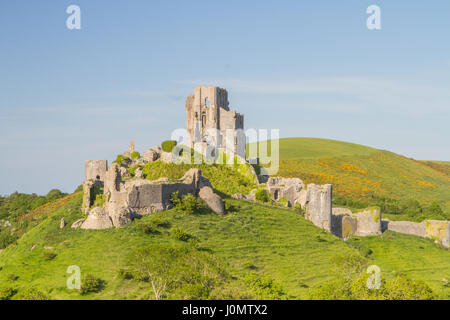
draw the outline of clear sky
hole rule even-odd
[[[184,127],[185,115],[184,108],[185,98],[196,85],[216,85],[228,89],[230,106],[245,114],[245,128],[280,128],[280,137],[321,137],[353,142],[388,150],[417,159],[450,160],[450,0],[421,1],[387,0],[235,1],[151,1],[61,0],[33,1],[1,0],[0,9],[0,195],[16,191],[43,194],[54,187],[70,193],[83,181],[85,159],[107,159],[111,162],[117,154],[126,150],[130,141],[135,140],[137,151],[143,151],[170,137],[172,130]],[[81,30],[68,30],[66,7],[76,3],[81,9]],[[381,30],[368,30],[366,8],[373,3],[381,8]]]

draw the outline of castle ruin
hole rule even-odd
[[[134,141],[123,155],[127,159],[122,164],[114,163],[108,168],[107,160],[90,160],[86,162],[83,201],[83,211],[88,215],[87,219],[74,223],[79,227],[86,229],[97,229],[122,226],[130,223],[133,217],[171,208],[170,197],[172,193],[177,192],[181,195],[192,194],[201,197],[213,211],[221,214],[225,213],[224,205],[219,195],[215,194],[208,179],[202,176],[200,169],[189,169],[181,179],[176,180],[163,178],[153,181],[145,180],[141,169],[137,168],[133,177],[128,169],[154,161],[173,162],[172,153],[162,151],[158,145],[144,152],[142,157],[132,160],[130,158],[134,151]],[[332,207],[332,184],[318,185],[310,184],[306,187],[300,178],[265,177],[266,184],[260,184],[254,168],[247,164],[254,179],[255,187],[249,195],[235,194],[232,198],[255,201],[255,192],[263,187],[272,201],[283,203],[289,207],[299,205],[305,214],[305,218],[317,226],[345,240],[352,236],[372,236],[379,235],[386,230],[430,238],[448,247],[450,240],[450,222],[430,220],[419,223],[404,221],[396,221],[382,220],[380,208],[367,208],[354,214],[350,209]],[[245,160],[246,140],[244,130],[244,116],[229,108],[228,94],[225,89],[212,86],[196,86],[193,93],[186,98],[186,116],[187,146],[205,155],[220,151],[229,152]],[[94,207],[99,190],[103,191],[104,205]]]
[[[210,154],[218,149],[223,149],[231,152],[245,159],[245,148],[246,140],[244,130],[244,115],[229,109],[228,92],[224,89],[212,86],[198,86],[194,88],[194,94],[187,95],[186,104],[186,117],[187,145],[191,148],[203,154]]]

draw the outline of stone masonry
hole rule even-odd
[[[186,115],[187,145],[203,154],[207,153],[208,146],[219,149],[223,148],[234,153],[245,159],[245,135],[243,131],[244,127],[244,116],[229,108],[228,94],[225,89],[212,86],[198,86],[194,88],[194,94],[189,95],[186,100]]]

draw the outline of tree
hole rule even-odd
[[[151,284],[156,300],[161,300],[164,296],[168,288],[175,279],[177,266],[176,260],[182,256],[182,250],[170,247],[152,246],[149,247],[138,249],[132,254],[129,260],[132,271],[139,279],[147,281]]]

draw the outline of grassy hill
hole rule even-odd
[[[332,265],[335,255],[355,254],[369,259],[369,264],[379,264],[386,279],[398,272],[404,273],[412,279],[423,280],[442,298],[450,299],[450,289],[442,279],[450,279],[450,251],[437,248],[431,240],[391,233],[378,237],[356,238],[346,242],[317,228],[296,212],[281,208],[265,206],[244,201],[226,200],[230,213],[225,216],[217,215],[205,209],[194,215],[181,212],[175,209],[146,216],[123,228],[102,230],[59,229],[59,221],[63,216],[69,224],[80,218],[81,194],[77,193],[62,207],[49,215],[45,213],[39,225],[30,230],[14,244],[0,253],[0,287],[12,287],[20,293],[34,287],[53,299],[131,299],[152,298],[149,283],[126,279],[121,276],[121,270],[127,268],[128,256],[134,249],[149,246],[184,246],[198,252],[205,252],[217,258],[229,277],[216,286],[209,298],[255,298],[254,293],[248,286],[245,278],[250,274],[269,278],[282,288],[289,300],[307,298],[312,287],[335,280],[339,277]],[[84,274],[91,274],[107,282],[102,292],[82,295],[77,291],[71,291],[66,288],[67,268],[70,264],[79,266]],[[172,228],[182,228],[194,241],[183,242],[173,237]],[[151,233],[143,232],[142,224],[157,226]],[[174,293],[167,298],[181,298]]]
[[[370,265],[378,265],[382,271],[382,279],[391,280],[402,274],[415,281],[423,281],[441,298],[450,299],[450,251],[435,244],[432,240],[389,232],[373,237],[354,237],[346,242],[316,227],[296,210],[225,198],[228,215],[216,215],[204,206],[194,215],[176,208],[142,217],[121,228],[102,230],[83,230],[70,228],[71,223],[82,217],[81,211],[82,193],[76,192],[49,202],[25,214],[15,214],[14,224],[1,232],[8,232],[14,230],[19,239],[0,252],[0,298],[5,287],[16,293],[12,299],[19,299],[35,288],[50,299],[148,299],[154,297],[150,283],[132,269],[134,264],[141,262],[138,255],[140,249],[163,254],[153,259],[165,259],[178,268],[173,273],[178,275],[173,287],[166,295],[165,299],[224,299],[228,298],[241,299],[305,299],[321,285],[340,282],[343,273],[336,268],[336,256],[353,257]],[[280,140],[281,158],[280,175],[300,177],[307,183],[333,183],[336,199],[374,199],[378,197],[415,198],[427,203],[435,199],[448,209],[450,184],[447,162],[418,161],[385,151],[333,140],[299,138]],[[209,178],[215,190],[225,197],[236,192],[248,193],[253,187],[251,180],[240,166],[224,167],[201,165],[203,174]],[[73,265],[80,266],[83,277],[90,275],[101,280],[103,289],[98,292],[82,295],[79,291],[66,289],[67,268]],[[191,166],[153,162],[144,168],[152,180],[163,175],[175,178],[182,176]],[[63,230],[58,227],[63,216],[68,224]]]
[[[332,183],[334,194],[341,197],[362,200],[366,200],[376,197],[388,197],[396,199],[415,199],[422,203],[438,202],[446,211],[450,212],[450,166],[448,162],[426,161],[419,161],[390,152],[367,147],[361,145],[332,140],[309,138],[287,138],[279,140],[280,152],[280,168],[277,175],[288,177],[299,177],[307,183]]]

